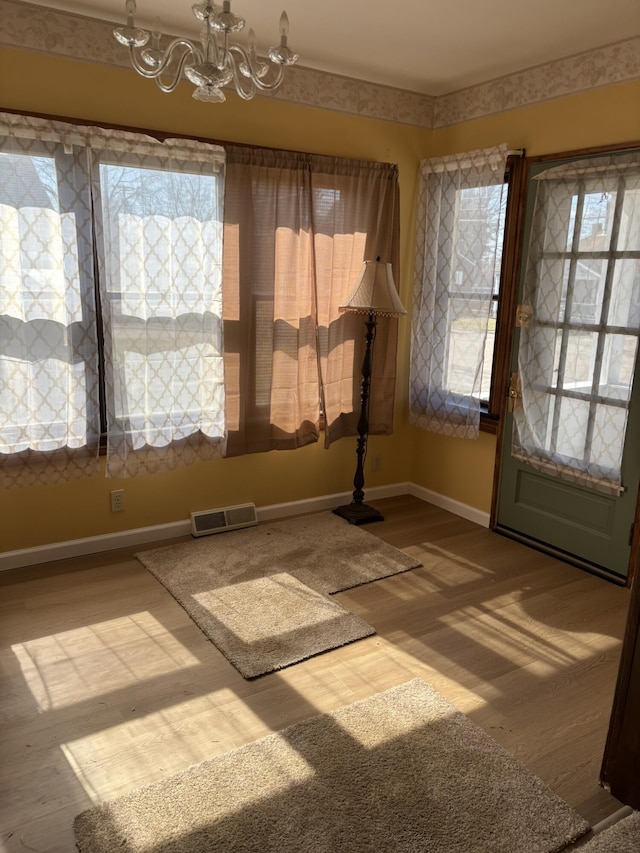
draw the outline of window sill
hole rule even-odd
[[[499,423],[499,416],[490,414],[487,412],[481,412],[480,417],[480,431],[495,435],[497,435]]]

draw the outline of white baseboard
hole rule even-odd
[[[486,528],[490,526],[490,514],[441,494],[430,490],[413,483],[408,483],[408,493],[413,496],[446,510]]]
[[[186,520],[66,541],[0,553],[0,571],[7,570],[105,551],[134,546],[189,535],[191,531],[190,518]],[[366,492],[367,501],[409,494],[475,522],[485,527],[489,527],[489,514],[414,484],[406,482],[368,488]],[[352,492],[343,492],[297,501],[257,507],[258,521],[269,521],[284,517],[330,509],[351,502]]]
[[[257,508],[258,519],[264,521],[300,514],[321,511],[350,503],[352,499],[352,491],[340,493],[336,493],[293,502],[271,505]],[[410,494],[410,483],[405,482],[376,487],[370,487],[366,489],[366,501]]]
[[[17,568],[111,550],[188,535],[191,531],[191,519],[187,520],[111,533],[6,552],[0,554],[0,571]]]

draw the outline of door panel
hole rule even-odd
[[[515,413],[506,414],[501,453],[495,529],[553,550],[581,564],[624,578],[628,569],[632,523],[635,517],[640,468],[640,382],[633,382],[638,360],[638,335],[640,331],[640,155],[626,152],[623,159],[584,158],[530,166],[524,232],[524,257],[520,276],[518,301],[523,305],[524,329],[515,329],[511,371],[518,376],[515,389],[522,385],[522,400],[515,399]]]
[[[574,557],[585,563],[607,570],[624,577],[630,554],[629,538],[635,503],[630,501],[630,513],[620,503],[620,499],[598,493],[544,475],[525,464],[507,461],[504,465],[498,520],[498,529],[523,535]]]

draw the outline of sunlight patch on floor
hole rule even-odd
[[[419,550],[415,550],[412,555],[423,563],[423,568],[418,570],[419,574],[427,578],[432,591],[442,590],[443,591],[483,581],[488,582],[496,577],[496,572],[481,564],[441,547],[428,543],[423,543]]]
[[[194,755],[191,760],[185,760],[185,751],[179,746],[177,737],[172,750],[169,742],[160,755],[133,746],[130,750],[130,760],[123,762],[121,758],[117,763],[107,760],[98,760],[88,738],[61,744],[61,749],[78,782],[94,804],[123,796],[137,789],[166,779],[218,755],[218,753]],[[295,749],[283,741],[272,761],[269,770],[271,781],[269,796],[283,792],[291,786],[291,771],[295,768],[297,783],[313,777],[315,770]],[[237,805],[239,811],[263,800],[263,791],[251,791],[248,785],[244,796]],[[163,725],[157,718],[154,725]]]
[[[225,689],[185,699],[177,690],[167,707],[157,711],[146,711],[144,705],[123,702],[87,734],[61,744],[61,748],[78,781],[95,801],[106,789],[111,795],[119,795],[138,785],[160,779],[219,754],[271,733],[271,727],[230,689]],[[114,723],[114,711],[118,721]],[[97,695],[96,704],[101,704]]]
[[[519,605],[492,611],[491,601],[480,607],[464,608],[453,613],[441,616],[440,620],[471,641],[520,667],[528,667],[531,673],[531,664],[535,665],[537,674],[544,677],[593,656],[593,647],[600,650],[618,647],[619,639],[590,631],[577,631],[564,628],[560,625],[546,625],[529,615],[523,607]]]
[[[40,712],[74,705],[79,702],[94,700],[101,694],[119,690],[146,680],[163,676],[199,665],[200,661],[150,614],[145,611],[124,617],[51,635],[22,643],[14,644],[11,648],[20,666],[23,676]]]

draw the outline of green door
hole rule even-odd
[[[638,368],[638,338],[640,331],[640,151],[530,165],[524,233],[524,255],[519,284],[519,326],[514,333],[510,403],[502,443],[495,529],[555,553],[585,567],[621,579],[627,575],[640,476],[640,381],[633,382]]]

